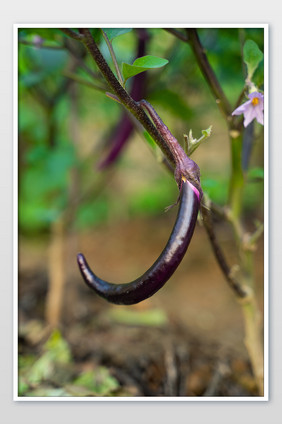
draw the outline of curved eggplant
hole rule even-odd
[[[181,190],[179,210],[175,224],[169,239],[164,249],[158,258],[150,268],[140,277],[130,283],[122,284],[114,284],[105,281],[96,276],[90,268],[83,254],[79,253],[77,256],[78,265],[82,276],[86,284],[100,296],[113,304],[129,305],[138,303],[150,297],[160,289],[168,280],[175,271],[185,254],[192,237],[196,223],[200,202],[200,195],[197,189],[184,177]]]

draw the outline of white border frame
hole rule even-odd
[[[221,24],[189,24],[185,23],[179,24],[130,24],[126,23],[122,24],[107,23],[91,24],[72,23],[56,24],[40,24],[29,23],[25,24],[14,24],[13,27],[13,400],[23,402],[53,401],[68,402],[99,402],[121,402],[125,401],[130,402],[159,402],[163,401],[168,402],[213,402],[232,401],[239,402],[243,401],[254,402],[264,402],[269,400],[269,94],[269,24]],[[141,28],[235,28],[260,28],[264,29],[264,106],[265,110],[264,115],[264,169],[265,173],[264,182],[264,221],[265,225],[264,238],[264,396],[250,397],[132,397],[18,397],[18,274],[18,154],[18,29],[23,28],[78,28],[76,27],[109,28],[120,28],[124,27]]]

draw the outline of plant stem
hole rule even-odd
[[[231,154],[231,173],[229,189],[229,196],[228,203],[230,208],[231,214],[231,220],[236,230],[237,237],[242,234],[239,223],[241,215],[242,209],[242,201],[244,185],[244,177],[242,167],[242,136],[234,138],[230,136]]]
[[[124,83],[123,78],[120,71],[116,57],[111,43],[106,33],[102,30],[101,29],[103,37],[105,40],[111,55],[113,62],[120,84],[123,86]]]
[[[221,269],[229,285],[238,298],[244,298],[246,295],[246,291],[238,281],[233,277],[232,272],[226,261],[225,257],[222,250],[219,245],[214,231],[214,227],[210,211],[208,207],[204,205],[201,206],[201,211],[203,222],[211,243],[213,250],[214,254]]]
[[[59,219],[51,224],[51,231],[49,249],[48,273],[49,277],[49,284],[46,302],[45,316],[47,323],[53,327],[58,326],[61,317],[64,295],[65,278],[64,255],[65,245],[64,247],[65,235],[63,220]]]
[[[260,330],[261,326],[261,318],[258,306],[256,302],[253,290],[249,289],[249,293],[247,297],[240,301],[244,317],[245,327],[245,343],[250,359],[254,375],[256,379],[257,384],[260,397],[264,395],[264,370],[263,347],[262,339]]]
[[[74,73],[69,72],[65,71],[64,73],[63,71],[63,76],[72,80],[78,83],[86,86],[93,89],[100,91],[105,92],[105,87],[95,84],[85,79]]]
[[[224,93],[208,60],[204,49],[202,46],[196,29],[192,28],[187,30],[188,41],[194,53],[197,62],[199,67],[209,86],[217,102],[219,108],[223,114],[225,118],[230,118],[232,111],[231,107]]]
[[[199,39],[196,29],[187,29],[187,40],[181,37],[182,41],[189,42],[201,71],[206,80],[227,123],[229,129],[231,149],[231,173],[229,189],[230,220],[233,226],[240,254],[243,278],[241,283],[237,282],[232,275],[232,271],[228,266],[222,251],[215,237],[213,226],[209,212],[203,205],[201,209],[204,224],[210,240],[217,260],[225,276],[227,281],[241,303],[245,322],[245,343],[249,354],[260,395],[263,395],[263,353],[260,332],[259,310],[256,304],[252,288],[253,284],[253,257],[252,252],[243,249],[244,230],[241,223],[244,177],[241,163],[242,139],[231,115],[232,109],[208,61],[207,57]],[[175,166],[174,160],[166,143],[145,113],[121,85],[106,62],[88,29],[80,29],[80,38],[73,30],[62,30],[68,35],[83,42],[114,94],[118,99],[133,115],[143,126],[158,145],[170,163]]]
[[[173,28],[164,28],[164,30],[165,30],[181,40],[181,41],[188,42],[188,37],[180,31]]]
[[[241,263],[242,279],[240,287],[244,287],[248,291],[248,296],[239,296],[244,317],[245,327],[245,344],[251,361],[252,367],[257,383],[259,394],[263,396],[263,353],[261,335],[261,328],[260,313],[255,300],[255,296],[253,291],[254,281],[253,258],[253,252],[249,249],[244,249],[243,243],[245,234],[241,221],[243,198],[244,180],[244,176],[242,168],[242,134],[242,119],[235,125],[236,117],[231,117],[232,109],[208,61],[207,57],[199,39],[196,29],[187,29],[188,41],[193,51],[198,64],[213,94],[217,101],[218,106],[226,120],[229,129],[231,152],[231,172],[229,190],[229,200],[228,200],[230,211],[229,217],[233,227],[238,246]],[[208,233],[214,252],[219,264],[225,275],[230,285],[228,270],[220,254],[218,254],[216,241],[213,237],[213,227],[209,225],[209,222],[204,220],[205,227]],[[236,104],[242,99],[245,92],[242,91]],[[236,285],[232,286],[234,290],[238,296]],[[205,214],[203,207],[202,214]]]
[[[171,164],[175,165],[173,156],[165,140],[164,140],[141,107],[132,98],[122,86],[117,79],[106,62],[88,29],[82,29],[80,30],[83,35],[83,41],[90,54],[100,70],[111,89],[121,102],[138,120],[156,142]]]
[[[66,28],[60,28],[60,30],[66,34],[68,36],[78,41],[82,41],[84,37],[83,36],[82,34],[77,33],[74,31],[70,29]]]

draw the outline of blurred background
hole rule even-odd
[[[129,282],[142,274],[156,259],[167,242],[177,214],[177,208],[164,212],[165,207],[174,203],[178,195],[176,183],[161,161],[161,153],[140,127],[129,119],[122,106],[104,94],[108,90],[93,61],[79,43],[69,39],[57,29],[23,28],[19,30],[19,94],[18,98],[19,152],[18,156],[19,242],[19,396],[251,396],[256,394],[245,347],[243,321],[240,308],[216,262],[205,230],[199,221],[186,255],[175,273],[164,287],[151,298],[135,306],[117,306],[109,304],[88,289],[80,276],[76,262],[76,253],[83,252],[95,272],[104,279],[117,283]],[[207,85],[198,68],[189,45],[162,28],[134,29],[112,38],[112,43],[119,65],[123,62],[132,64],[137,57],[149,54],[167,59],[169,63],[160,69],[150,70],[128,80],[126,87],[136,101],[146,97],[181,144],[191,129],[196,139],[212,124],[212,135],[193,153],[193,160],[200,166],[203,191],[217,204],[223,206],[227,204],[230,173],[230,148],[227,126]],[[198,32],[211,64],[230,103],[234,106],[244,87],[245,72],[242,60],[242,45],[246,39],[253,39],[263,52],[263,29],[201,28]],[[252,147],[244,146],[246,185],[244,195],[244,222],[249,231],[254,231],[256,221],[263,221],[263,127],[254,124]],[[237,265],[238,259],[232,228],[217,216],[215,230],[230,265]],[[263,244],[260,240],[255,255],[255,274],[259,305],[263,313]],[[114,70],[107,46],[98,29],[92,32],[106,60]],[[257,73],[263,82],[263,63]]]

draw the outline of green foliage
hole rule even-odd
[[[97,181],[104,177],[93,167],[99,159],[99,146],[106,139],[121,115],[121,106],[111,101],[102,93],[81,85],[76,85],[78,100],[78,125],[83,146],[72,147],[69,131],[70,117],[70,99],[67,90],[55,104],[52,113],[40,98],[41,92],[51,100],[65,80],[63,75],[69,64],[70,55],[64,50],[45,49],[19,44],[19,122],[20,144],[19,177],[19,229],[28,233],[45,230],[67,208],[70,185],[70,174],[73,168],[79,166],[78,157],[84,160],[83,154],[79,154],[79,150],[94,151],[93,156],[79,167],[82,198],[78,206],[76,227],[85,228],[124,214],[123,206],[118,206],[114,194],[108,189],[98,196],[84,198],[83,193],[88,190],[90,180]],[[146,97],[156,108],[173,133],[182,144],[182,135],[191,129],[196,134],[213,123],[213,136],[224,132],[225,128],[206,83],[199,70],[190,48],[162,29],[148,27],[149,40],[146,46],[146,55],[135,60],[138,30],[129,28],[104,28],[108,38],[114,42],[114,49],[119,62],[123,62],[123,73],[126,80],[139,73],[153,68],[161,71],[147,73]],[[256,83],[263,81],[262,41],[263,29],[201,28],[198,33],[220,82],[231,101],[235,101],[243,88],[245,78],[242,73],[241,42],[247,39],[244,48],[245,60],[255,71]],[[134,195],[123,199],[129,215],[158,213],[175,198],[173,181],[169,185],[161,172],[159,177],[153,182],[144,175],[144,184],[137,188]],[[19,30],[19,39],[32,42],[39,36],[50,44],[62,46],[65,35],[58,29],[23,28]],[[214,201],[224,202],[227,198],[226,175],[224,179],[219,168],[218,175],[209,176],[202,170],[204,188]],[[111,61],[100,27],[90,29],[106,58]],[[50,125],[55,125],[56,139],[55,146],[51,148],[48,141]],[[157,159],[161,153],[154,142],[146,133],[145,138],[152,148]],[[117,173],[122,176],[126,168],[127,162],[120,159]],[[87,57],[83,60],[89,68],[96,70],[91,58]],[[88,79],[92,78],[79,68],[75,75]],[[259,179],[260,175],[249,174],[249,179]],[[195,153],[200,156],[203,146]]]
[[[71,355],[69,347],[67,343],[63,338],[59,330],[54,330],[51,335],[48,339],[44,346],[44,349],[51,359],[55,360],[61,363],[69,363],[71,359]]]
[[[25,171],[22,175],[20,183],[19,208],[19,222],[21,227],[27,230],[43,229],[56,219],[66,205],[68,195],[67,191],[70,170],[76,162],[75,154],[72,145],[63,143],[52,149],[44,145],[35,145],[32,149],[28,150],[25,156]]]
[[[248,180],[253,184],[246,184],[244,191],[243,204],[246,211],[252,211],[256,208],[257,209],[261,204],[263,193],[263,184],[262,180],[263,176],[263,170],[260,168],[254,168],[248,172]],[[212,175],[207,176],[203,173],[201,180],[201,184],[204,191],[212,201],[222,206],[226,204],[228,195],[228,187],[226,175]]]
[[[27,89],[45,82],[48,77],[53,78],[49,82],[50,88],[54,89],[57,85],[53,83],[57,81],[61,74],[60,72],[66,64],[68,59],[68,55],[66,51],[62,50],[33,48],[25,45],[19,47],[20,68],[19,79],[20,87]]]
[[[263,180],[264,178],[264,169],[260,167],[255,167],[248,170],[248,178],[251,180]]]
[[[243,52],[243,56],[245,64],[246,62],[248,73],[248,78],[251,80],[255,71],[257,68],[259,64],[263,59],[263,54],[256,43],[252,40],[247,40],[244,45]]]
[[[82,373],[79,377],[74,380],[73,384],[77,386],[81,387],[85,389],[93,396],[106,396],[113,395],[113,392],[119,388],[119,384],[117,380],[112,376],[110,374],[108,369],[104,367],[99,367],[94,370]]]
[[[110,197],[106,194],[102,194],[98,199],[94,198],[88,201],[83,202],[79,207],[77,213],[77,219],[76,224],[78,228],[82,229],[97,225],[107,221],[109,217],[109,211],[111,207]]]
[[[158,57],[149,55],[141,57],[140,57],[135,60],[132,65],[125,63],[122,64],[122,72],[124,79],[125,82],[130,78],[142,72],[146,71],[150,69],[159,68],[164,66],[169,62],[167,61],[169,60]]]
[[[111,376],[107,368],[103,367],[98,367],[91,371],[84,372],[77,376],[74,375],[74,365],[69,345],[58,330],[54,330],[43,347],[42,354],[37,358],[34,356],[19,356],[19,377],[18,392],[19,396],[32,397],[52,397],[75,396],[109,396],[114,394],[119,387],[119,384],[115,378]],[[53,386],[61,386],[56,388]]]
[[[57,41],[61,39],[62,35],[60,30],[56,28],[19,28],[18,32],[19,38],[19,40],[24,39],[24,40],[33,41],[35,36],[36,37],[40,37],[44,40],[53,41]]]
[[[191,107],[187,103],[186,99],[182,96],[180,92],[176,92],[169,89],[165,87],[156,89],[150,94],[150,101],[159,105],[166,109],[170,114],[179,119],[187,122],[193,115],[193,111]]]
[[[63,381],[64,370],[66,372],[65,376],[69,377],[68,367],[72,359],[70,350],[67,342],[63,339],[61,334],[58,330],[54,330],[43,347],[43,352],[39,358],[31,357],[25,358],[21,357],[19,363],[19,395],[24,395],[32,387],[36,387],[40,384],[45,381],[54,379],[60,369],[60,377]]]
[[[147,215],[160,214],[165,208],[175,201],[177,196],[177,192],[175,183],[172,178],[168,180],[167,178],[158,179],[154,185],[148,183],[148,185],[140,187],[136,192],[135,195],[128,199],[128,209],[131,215],[135,215],[142,210],[142,214]]]
[[[202,175],[201,182],[202,187],[203,191],[207,193],[209,198],[210,198],[215,202],[223,206],[226,202],[228,191],[227,181],[226,177],[214,176],[214,178]]]

